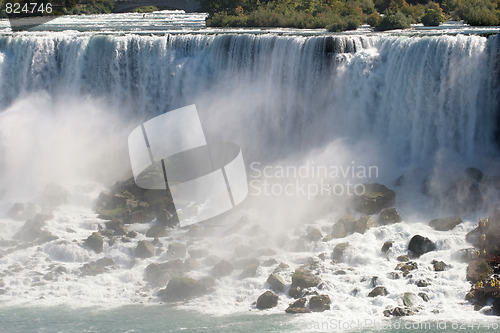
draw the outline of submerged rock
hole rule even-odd
[[[461,218],[457,216],[451,216],[453,217],[440,218],[434,219],[429,222],[429,226],[438,231],[449,231],[453,229],[462,222]]]
[[[402,221],[401,215],[400,215],[399,211],[395,208],[384,208],[379,214],[379,216],[378,221],[380,225],[388,225],[398,223]]]
[[[436,250],[436,246],[434,242],[432,242],[429,238],[421,236],[422,235],[417,235],[413,236],[409,243],[408,248],[412,257],[419,257],[423,254]]]
[[[183,300],[187,300],[199,297],[207,294],[211,292],[215,284],[214,278],[209,277],[203,278],[199,280],[194,279],[186,277],[177,277],[172,279],[168,282],[167,287],[159,292],[160,298],[165,302],[174,302]]]
[[[394,191],[381,184],[376,183],[372,184],[363,184],[365,187],[365,192],[363,195],[354,197],[353,201],[353,205],[354,209],[359,212],[367,215],[378,214],[382,209],[390,207],[394,205],[396,196]]]
[[[262,310],[263,309],[268,309],[277,306],[279,296],[274,293],[271,291],[266,291],[258,297],[256,305],[257,308]]]

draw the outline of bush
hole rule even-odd
[[[376,27],[380,19],[380,15],[378,12],[374,12],[367,17],[366,22],[368,24],[372,27]]]
[[[411,27],[410,19],[400,12],[399,11],[395,13],[388,13],[380,20],[376,26],[376,30],[382,31],[398,29],[406,29]]]
[[[427,9],[424,15],[421,19],[421,21],[424,25],[425,26],[438,26],[443,22],[445,21],[444,15],[439,11],[435,9]]]
[[[487,0],[469,0],[462,3],[459,9],[459,16],[466,22],[470,25],[475,26],[495,26],[500,23],[499,14],[495,4]]]

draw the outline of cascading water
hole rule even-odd
[[[422,168],[425,176],[455,170],[442,165],[476,166],[493,175],[498,163],[497,131],[500,92],[500,38],[473,36],[297,36],[256,35],[83,36],[56,34],[43,36],[0,37],[0,187],[5,210],[16,200],[30,200],[52,181],[70,188],[71,199],[85,207],[58,210],[47,226],[61,239],[47,243],[39,253],[34,247],[0,256],[8,296],[28,295],[31,300],[43,296],[49,302],[72,302],[76,297],[83,304],[140,302],[158,291],[142,289],[144,268],[155,259],[132,264],[130,258],[136,243],[117,243],[105,246],[105,255],[114,259],[117,269],[92,279],[75,274],[82,261],[101,257],[70,241],[85,238],[99,221],[88,209],[101,187],[87,184],[91,181],[102,183],[114,181],[129,169],[126,147],[128,133],[143,120],[181,106],[196,104],[208,138],[224,139],[240,143],[247,165],[255,161],[272,164],[281,161],[297,165],[306,160],[340,165],[371,164],[379,166],[381,182],[392,182],[404,171]],[[373,317],[380,316],[384,308],[398,304],[398,292],[420,291],[415,285],[407,286],[404,280],[381,279],[392,292],[384,301],[359,297],[371,288],[369,279],[375,274],[393,269],[395,257],[404,253],[408,238],[423,228],[418,218],[427,207],[410,195],[403,212],[407,214],[406,223],[350,236],[349,241],[355,247],[347,252],[345,264],[333,268],[322,265],[325,292],[333,299],[332,314],[344,318],[354,311]],[[460,303],[469,286],[464,277],[464,265],[456,260],[453,253],[467,246],[463,236],[475,223],[466,222],[450,234],[424,229],[438,244],[437,259],[451,262],[453,268],[436,278],[426,291],[431,301],[420,314],[430,317],[437,311],[444,313],[446,319],[458,318],[472,309]],[[271,268],[261,267],[251,282],[225,279],[212,297],[199,300],[200,308],[209,302],[215,312],[244,312],[265,288],[263,284]],[[309,256],[330,250],[339,242],[334,240],[316,244],[306,244],[303,252],[289,251],[292,245],[277,246],[276,260],[301,263]],[[68,279],[54,282],[40,291],[32,287],[34,271],[47,270],[47,261],[65,262]],[[230,236],[216,242],[219,257],[230,256],[239,242],[255,247],[268,247],[281,242],[249,237],[251,233]],[[7,218],[0,223],[0,238],[10,239],[18,228]],[[394,240],[391,262],[377,253],[386,239]],[[433,272],[425,269],[434,258],[432,254],[422,259],[423,272],[415,273],[415,278],[432,278]],[[13,265],[19,261],[25,266],[20,272],[28,285],[22,286],[16,280]],[[277,216],[265,211],[258,219]],[[317,220],[323,226],[332,223],[326,218]],[[145,227],[138,225],[129,229],[143,232]],[[277,307],[283,311],[289,302],[285,301]],[[307,211],[298,214],[302,219],[312,212]],[[491,201],[481,208],[487,213]]]

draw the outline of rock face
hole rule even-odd
[[[267,282],[272,290],[276,292],[281,292],[283,291],[286,284],[282,277],[276,273],[273,273],[268,277]]]
[[[143,240],[139,242],[135,250],[135,256],[139,258],[146,258],[153,257],[155,254],[155,247],[152,243],[148,241]]]
[[[413,236],[409,243],[408,248],[412,257],[419,257],[423,254],[436,250],[436,246],[434,242],[432,242],[429,238],[421,236],[422,235],[417,235]]]
[[[467,268],[466,275],[467,280],[473,283],[477,283],[477,282],[482,280],[486,280],[487,277],[493,273],[493,271],[491,267],[485,260],[481,259],[476,259],[469,264]]]
[[[306,288],[315,287],[319,284],[320,280],[320,277],[313,274],[312,273],[301,268],[300,268],[296,270],[292,276],[292,283],[291,287],[299,287],[302,289]]]
[[[85,241],[85,242],[91,249],[97,253],[101,253],[103,250],[103,239],[102,235],[98,232],[93,232]]]
[[[377,286],[368,294],[368,297],[370,297],[385,296],[389,294],[386,288],[382,286]]]
[[[365,234],[363,233],[370,228],[375,227],[377,227],[377,223],[376,222],[372,217],[368,216],[363,216],[356,222],[355,227],[355,232],[357,232],[361,234]]]
[[[331,303],[330,299],[328,295],[318,295],[316,296],[312,296],[309,301],[309,307],[311,311],[316,312],[322,312],[326,310],[330,310],[330,303]]]
[[[171,279],[166,288],[159,293],[159,295],[163,301],[168,302],[174,302],[183,300],[187,300],[202,296],[209,293],[212,289],[215,283],[213,279],[208,277],[197,280],[185,277],[179,277]]]
[[[454,229],[458,224],[462,223],[462,220],[457,216],[453,216],[451,217],[434,219],[429,222],[429,226],[438,231],[448,231]]]
[[[387,225],[401,222],[402,218],[399,212],[396,208],[385,208],[380,212],[379,216],[378,221],[380,225]]]
[[[227,276],[231,274],[233,272],[234,268],[232,264],[225,260],[222,260],[217,264],[213,267],[212,271],[214,275],[214,276],[221,277]]]
[[[353,206],[356,211],[360,212],[367,215],[378,214],[382,209],[390,207],[394,205],[396,196],[394,191],[389,189],[385,186],[381,184],[376,183],[372,184],[363,184],[365,187],[365,192],[363,195],[354,197],[353,202]]]
[[[263,309],[268,309],[277,306],[278,300],[279,299],[278,295],[277,295],[271,291],[266,291],[258,297],[256,305],[257,308],[262,310]]]

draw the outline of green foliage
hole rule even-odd
[[[489,0],[465,0],[459,4],[458,12],[459,16],[469,24],[473,26],[495,26],[499,25],[500,21],[500,13],[497,8],[498,5],[496,3]]]
[[[410,19],[406,16],[400,11],[393,13],[389,12],[379,21],[376,27],[377,30],[382,31],[398,29],[406,29],[411,27]]]
[[[425,13],[423,17],[421,18],[421,22],[426,26],[438,26],[443,22],[445,21],[445,18],[442,12],[436,9],[428,8]]]
[[[133,10],[133,12],[140,13],[148,13],[156,11],[160,10],[159,9],[159,8],[155,6],[143,6],[145,7],[140,7]]]
[[[370,25],[372,27],[376,27],[380,19],[380,14],[377,12],[375,12],[371,14],[366,18],[366,23]]]
[[[71,10],[70,14],[101,14],[114,12],[113,11],[115,3],[114,0],[89,0],[84,4],[78,5]]]

